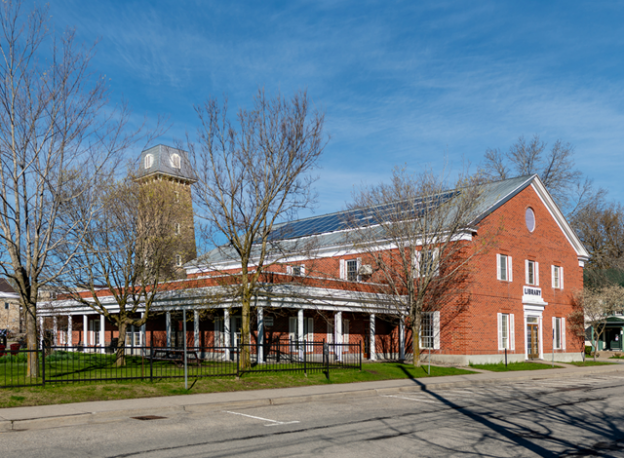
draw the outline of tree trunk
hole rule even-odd
[[[243,371],[251,368],[251,363],[249,341],[250,332],[251,300],[251,295],[243,294],[242,303],[242,312],[241,335],[240,367]]]
[[[596,355],[598,351],[597,347],[596,336],[595,326],[592,326],[593,347],[594,351],[593,358],[594,362],[596,362]]]
[[[411,327],[412,327],[413,356],[413,364],[416,368],[421,366],[420,356],[421,352],[420,345],[420,328],[419,323],[421,322],[417,319],[412,319]]]
[[[36,309],[33,304],[25,304],[25,321],[27,344],[27,350],[30,350],[27,354],[27,377],[38,377],[39,375],[38,353],[36,351],[39,345],[38,340]],[[43,328],[38,331],[43,333]]]
[[[118,338],[116,353],[116,367],[126,366],[125,349],[125,344],[127,329],[127,325],[124,320],[120,320],[118,324],[119,331]]]

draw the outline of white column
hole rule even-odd
[[[230,353],[229,348],[231,344],[230,328],[230,315],[228,309],[224,309],[224,345],[226,348],[225,352],[225,356],[226,360],[230,360]]]
[[[200,342],[199,319],[199,314],[198,310],[194,310],[194,345],[196,352],[200,346]]]
[[[399,359],[403,360],[405,357],[405,335],[404,322],[403,317],[400,318],[399,327]]]
[[[43,316],[40,316],[39,319],[39,334],[40,344],[40,348],[43,348],[44,327],[44,320]]]
[[[298,309],[297,332],[297,336],[299,351],[299,357],[303,362],[304,342],[304,313],[303,309]]]
[[[257,357],[259,362],[264,362],[264,328],[263,311],[263,307],[257,307],[257,321],[258,343],[258,353]]]
[[[334,315],[334,342],[337,344],[341,344],[343,340],[342,323],[342,312],[336,312]],[[336,361],[342,361],[342,347],[336,345],[335,349]]]
[[[88,319],[86,314],[84,314],[83,317],[83,347],[85,347],[89,345],[88,338]]]
[[[59,345],[58,332],[58,321],[56,316],[54,316],[53,319],[53,341],[52,345],[54,346],[58,346]]]
[[[370,314],[369,323],[369,330],[370,360],[372,361],[376,360],[375,331],[375,318],[376,320],[375,314]]]
[[[100,347],[102,348],[101,353],[104,353],[105,341],[105,317],[104,315],[100,315],[100,332],[99,330],[100,336]]]
[[[171,314],[170,312],[166,312],[166,344],[167,348],[171,348]]]
[[[66,344],[70,347],[74,346],[73,345],[73,322],[72,315],[68,315],[67,318],[68,322],[67,329],[67,333]]]

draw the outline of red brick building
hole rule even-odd
[[[494,246],[472,258],[469,300],[460,311],[445,308],[425,314],[421,339],[422,354],[435,362],[458,364],[500,362],[507,355],[508,360],[550,359],[553,352],[556,361],[581,360],[582,342],[572,335],[568,318],[573,311],[572,300],[574,292],[583,288],[583,265],[589,255],[536,175],[483,185],[483,199],[470,230],[458,243],[477,244],[482,236],[497,227],[499,232]],[[409,358],[412,346],[410,333],[396,311],[387,307],[362,276],[366,258],[347,240],[348,229],[340,223],[340,212],[291,222],[276,228],[276,234],[287,225],[292,231],[288,243],[300,243],[313,238],[317,248],[311,257],[300,256],[282,259],[263,278],[266,292],[255,297],[252,340],[262,345],[280,339],[362,343],[365,357],[372,359]],[[188,278],[166,284],[153,315],[144,327],[129,331],[128,345],[181,346],[183,342],[181,311],[185,308],[192,321],[187,328],[186,341],[190,347],[233,346],[240,333],[240,307],[225,296],[216,296],[222,277],[215,274],[215,264],[220,271],[234,271],[241,266],[218,250],[208,253],[210,266],[201,258],[185,265]],[[57,301],[42,312],[42,316],[48,316],[45,327],[55,330],[58,344],[105,345],[117,336],[114,327],[90,309],[64,301]],[[59,316],[67,317],[66,324],[59,327]],[[114,312],[115,304],[111,299],[110,310]]]

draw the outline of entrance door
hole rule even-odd
[[[538,359],[539,357],[538,327],[538,324],[534,323],[527,323],[527,334],[528,356],[529,359]]]

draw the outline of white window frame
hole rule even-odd
[[[147,169],[151,168],[153,166],[154,160],[154,156],[151,154],[147,154],[144,158],[144,168]]]
[[[172,168],[179,169],[181,168],[181,158],[179,154],[178,154],[175,153],[170,156],[170,163]]]
[[[305,266],[303,265],[296,265],[292,266],[287,266],[286,268],[287,274],[295,276],[305,276]],[[299,273],[295,273],[297,268],[299,269]]]
[[[361,258],[354,259],[340,259],[340,279],[348,281],[361,281],[361,277],[359,273],[361,266]],[[348,263],[354,261],[356,262],[356,280],[349,280]]]
[[[181,231],[181,227],[180,223],[175,223],[174,226],[174,231],[175,235],[180,235]]]
[[[127,348],[132,346],[137,347],[142,346],[141,340],[142,336],[142,335],[141,331],[137,331],[136,330],[132,331],[127,331],[126,334],[126,340],[125,344]]]
[[[498,346],[498,350],[501,351],[506,349],[508,350],[515,351],[515,323],[514,314],[506,313],[497,313]],[[507,332],[506,337],[504,333],[505,328]]]
[[[497,264],[496,262],[497,270],[497,280],[503,281],[512,282],[513,278],[512,257],[508,255],[501,254],[497,254],[496,256]],[[505,269],[502,269],[502,264],[504,258],[506,264]],[[503,278],[502,274],[504,271],[506,278]]]
[[[176,260],[176,265],[177,267],[181,267],[183,265],[182,260],[182,256],[179,254],[177,254],[176,257],[175,262]]]
[[[561,317],[552,317],[552,328],[554,337],[553,344],[555,350],[566,350],[565,333],[565,318]]]
[[[413,274],[414,278],[418,278],[422,276],[421,274],[422,258],[422,250],[414,251],[413,258]],[[432,261],[433,276],[438,276],[440,272],[439,266],[440,262],[439,250],[438,248],[434,248],[427,251],[427,253],[431,254],[433,260]],[[422,272],[423,276],[428,276],[428,272]]]
[[[527,285],[539,286],[539,262],[530,260],[525,260],[525,281]],[[533,272],[532,272],[534,278],[530,279],[530,272],[532,266]]]
[[[419,338],[420,345],[421,349],[430,350],[428,349],[436,350],[440,349],[440,314],[439,310],[434,312],[422,312],[423,322],[426,314],[429,317],[431,325],[431,329],[432,335],[424,336],[424,327],[421,322],[421,330]],[[433,347],[430,347],[429,344],[433,340]]]
[[[553,265],[551,267],[552,287],[555,289],[561,289],[561,291],[564,287],[564,284],[563,267],[559,266]]]

